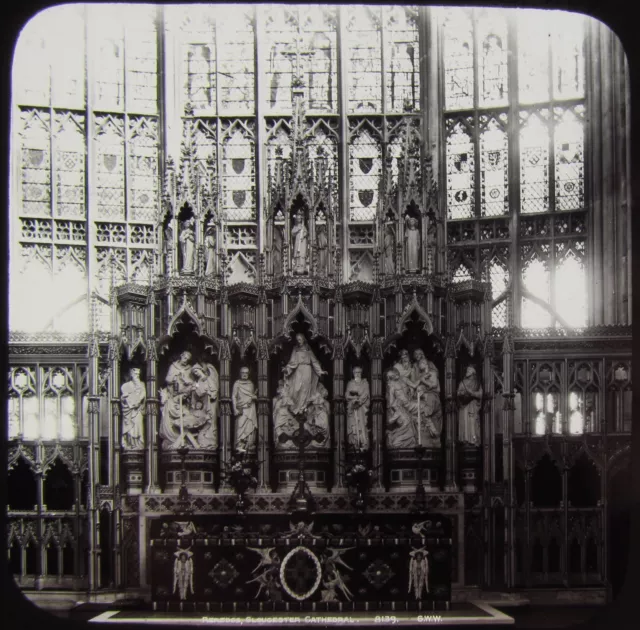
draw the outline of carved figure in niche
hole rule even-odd
[[[195,257],[195,238],[194,219],[191,218],[184,221],[180,236],[180,240],[182,255],[182,266],[181,271],[185,273],[190,273],[194,271]]]
[[[358,449],[369,449],[369,440],[367,422],[370,400],[370,389],[367,380],[362,378],[363,371],[361,367],[355,367],[353,370],[353,379],[348,382],[345,392],[347,404],[347,440],[349,444]]]
[[[313,445],[319,447],[324,447],[328,445],[330,435],[329,428],[330,404],[328,400],[328,393],[325,387],[319,383],[315,394],[311,397],[307,411],[307,420],[304,427],[310,432],[313,437]]]
[[[425,595],[429,593],[428,578],[429,573],[428,558],[428,551],[425,547],[418,549],[414,549],[410,552],[409,577],[409,585],[408,592],[411,593],[412,589],[416,600],[422,599],[422,591],[425,590]]]
[[[433,363],[425,358],[421,358],[417,365],[418,372],[417,377],[418,385],[416,389],[416,394],[420,400],[418,420],[421,432],[419,442],[424,445],[439,446],[442,427],[442,409],[439,395],[440,389],[437,369]],[[424,356],[422,351],[415,351],[420,353]]]
[[[472,366],[468,366],[465,376],[458,387],[457,393],[459,406],[458,417],[458,440],[464,443],[479,446],[481,442],[480,412],[483,390],[478,380],[475,368]]]
[[[417,405],[410,398],[405,384],[400,377],[399,371],[395,367],[388,370],[387,375],[387,443],[389,448],[414,448],[417,444],[417,434],[413,416],[417,411]]]
[[[175,558],[174,565],[174,576],[173,593],[179,592],[179,596],[181,600],[186,600],[189,589],[194,595],[193,580],[193,553],[188,549],[179,549],[174,554]]]
[[[284,436],[291,436],[298,427],[298,424],[291,410],[293,402],[286,392],[285,384],[284,380],[280,380],[278,386],[277,393],[273,400],[274,429],[275,445],[276,449],[286,448],[294,444],[287,445],[288,439]]]
[[[140,379],[140,368],[132,368],[130,371],[130,380],[124,383],[121,388],[122,422],[122,448],[126,450],[144,449],[144,440],[143,419],[145,414],[146,392],[146,386]]]
[[[317,235],[318,263],[318,270],[321,275],[327,275],[328,271],[328,242],[326,230],[326,227],[323,226],[319,228]]]
[[[395,273],[395,237],[393,229],[391,225],[389,225],[385,228],[383,247],[383,274],[392,275]]]
[[[420,268],[420,251],[421,237],[418,225],[418,220],[407,215],[406,219],[405,244],[405,270],[409,272],[417,272]]]
[[[286,390],[293,403],[291,410],[294,415],[302,413],[318,390],[319,377],[327,373],[322,368],[320,363],[309,346],[303,334],[299,333],[295,336],[296,342],[289,361],[284,368],[285,377],[284,381]]]
[[[272,254],[273,266],[273,272],[275,276],[280,276],[283,270],[282,263],[282,247],[283,241],[281,228],[277,227],[274,227],[273,232]]]
[[[216,264],[216,256],[215,252],[216,246],[216,241],[215,228],[213,222],[209,222],[207,226],[204,240],[205,244],[206,254],[205,275],[210,275],[215,273]]]
[[[308,231],[304,223],[302,214],[299,211],[294,218],[294,226],[292,230],[293,249],[292,251],[293,273],[297,275],[302,275],[307,273],[307,260],[308,238]]]
[[[240,371],[240,379],[234,383],[232,391],[232,404],[234,415],[236,416],[235,437],[235,446],[236,450],[248,452],[255,451],[258,426],[256,406],[257,395],[255,386],[249,379],[249,368],[243,366]]]
[[[166,387],[160,390],[161,410],[161,421],[159,433],[163,441],[163,449],[172,450],[184,446],[199,449],[211,449],[217,447],[217,426],[218,392],[219,385],[217,369],[209,363],[191,365],[192,354],[186,350],[170,367],[166,379]]]
[[[404,385],[407,391],[407,395],[411,396],[414,392],[418,384],[414,380],[414,368],[411,363],[409,352],[406,350],[400,350],[399,355],[399,359],[393,366],[397,372],[401,381]]]

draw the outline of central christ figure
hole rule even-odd
[[[317,393],[319,376],[328,373],[323,370],[318,360],[308,345],[303,334],[299,333],[296,336],[296,343],[288,363],[284,368],[286,392],[293,403],[290,407],[292,414],[303,413],[313,397]]]

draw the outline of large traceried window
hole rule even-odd
[[[584,156],[586,108],[585,88],[584,17],[560,12],[455,8],[441,11],[442,33],[447,218],[448,246],[461,250],[450,253],[450,273],[453,281],[476,277],[494,282],[494,326],[517,325],[529,328],[560,327],[581,327],[587,325],[587,294],[585,258],[586,234]],[[484,241],[495,241],[493,273],[487,269],[487,255],[477,254]],[[506,270],[518,266],[510,280]],[[506,217],[499,221],[490,221],[490,217]],[[508,320],[507,311],[513,312],[513,321]],[[466,223],[477,223],[477,230]],[[519,302],[511,303],[515,294]],[[519,215],[517,223],[510,218]],[[466,232],[470,238],[460,238]]]

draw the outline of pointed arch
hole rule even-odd
[[[302,300],[302,294],[299,292],[297,302],[286,318],[283,324],[282,333],[287,339],[290,339],[294,333],[293,325],[299,315],[301,315],[310,326],[311,338],[317,337],[319,333],[317,320],[304,304]]]
[[[413,299],[405,308],[398,322],[396,332],[399,336],[405,331],[407,323],[412,315],[416,314],[419,320],[423,322],[423,328],[429,336],[432,334],[434,329],[432,321],[422,306],[418,302],[417,297],[414,292]]]

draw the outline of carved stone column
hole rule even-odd
[[[260,463],[258,474],[258,479],[259,483],[258,488],[258,492],[269,492],[271,451],[270,444],[270,435],[271,401],[269,397],[268,386],[268,368],[269,356],[268,341],[263,337],[258,337],[258,437],[257,456]]]
[[[148,347],[147,354],[147,394],[146,437],[147,445],[146,449],[147,455],[147,485],[146,492],[152,494],[161,492],[158,480],[158,470],[159,460],[158,437],[159,406],[158,393],[157,374],[158,360],[156,340],[152,335],[147,342]]]
[[[218,451],[220,455],[220,466],[224,467],[229,461],[233,446],[233,436],[231,436],[231,418],[232,412],[231,403],[230,380],[230,367],[231,359],[229,343],[227,338],[220,339],[220,371],[219,394],[219,410],[220,420],[218,438]],[[222,484],[223,491],[229,490],[228,482],[225,480]],[[218,486],[222,485],[218,482]]]
[[[378,335],[373,337],[371,372],[371,408],[372,428],[371,439],[372,467],[375,472],[374,488],[383,489],[384,470],[383,469],[384,459],[383,455],[385,447],[384,404],[384,389],[382,369],[382,337]]]
[[[333,338],[334,349],[333,360],[333,392],[334,444],[332,445],[334,456],[334,488],[344,489],[343,478],[343,472],[345,468],[346,458],[345,400],[344,399],[344,349],[342,343],[342,336]]]
[[[457,474],[457,405],[455,395],[455,361],[456,357],[455,344],[455,338],[453,334],[446,335],[445,356],[445,420],[446,424],[445,443],[445,491],[458,492],[458,485],[456,480]]]
[[[88,398],[89,438],[89,446],[88,469],[89,495],[87,500],[88,526],[89,565],[87,569],[89,592],[99,587],[100,582],[99,567],[99,558],[100,552],[98,530],[99,521],[98,508],[95,494],[98,481],[99,467],[99,397],[93,393]]]
[[[506,481],[505,486],[505,587],[512,588],[515,584],[515,512],[516,508],[514,484],[513,445],[512,440],[515,408],[513,386],[513,354],[514,350],[511,330],[507,330],[504,339],[502,351],[503,363],[503,403],[502,407],[503,425],[503,476]],[[495,405],[499,401],[494,401]]]

